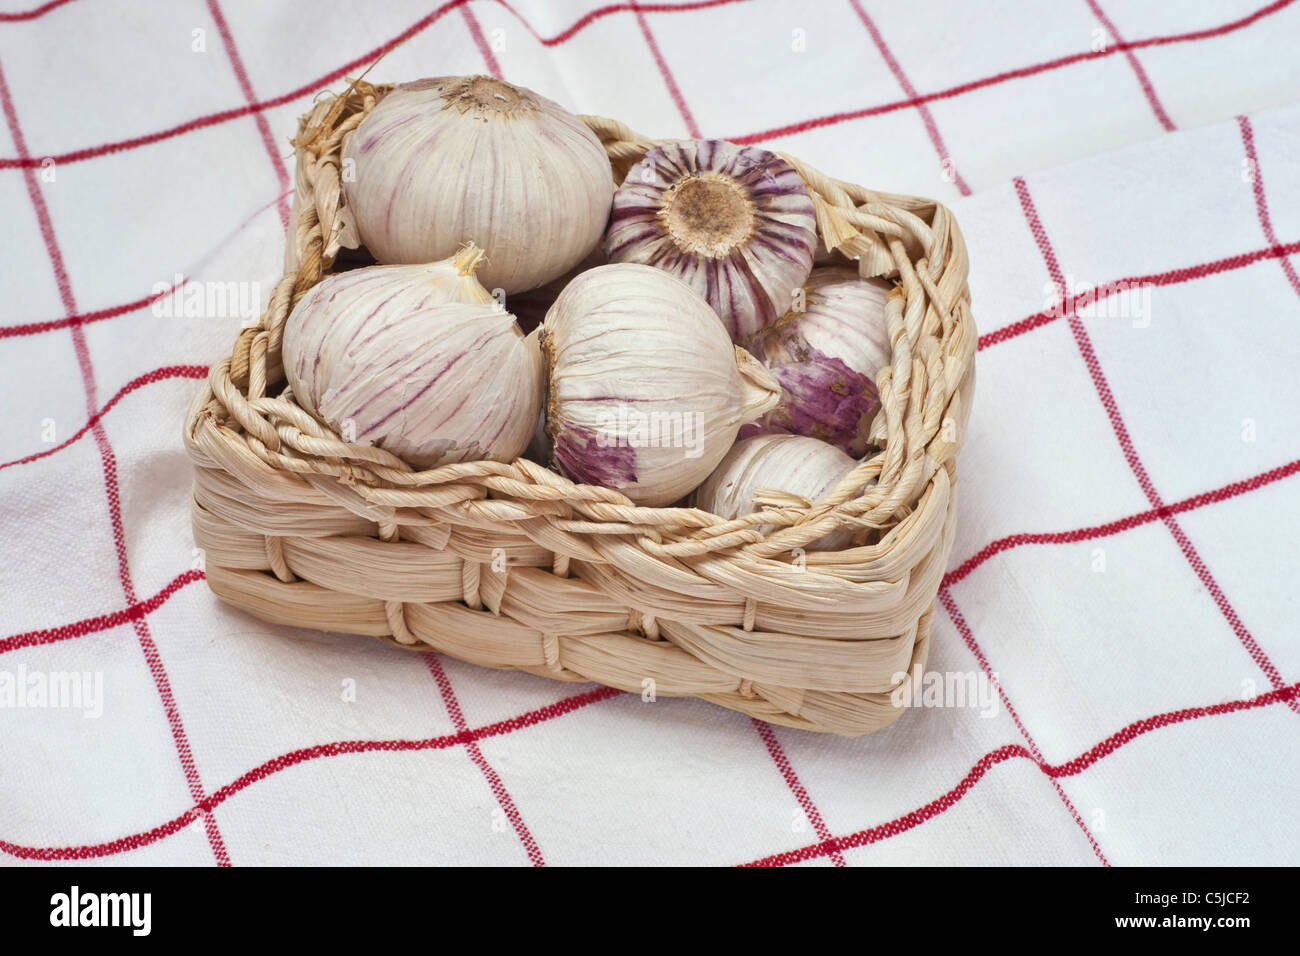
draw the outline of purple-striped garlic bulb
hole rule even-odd
[[[377,266],[328,277],[304,294],[286,321],[281,350],[286,377],[299,404],[349,442],[382,447],[418,469],[471,460],[513,461],[528,446],[540,414],[543,390],[541,355],[534,341],[527,341],[513,319],[463,268],[472,269],[477,249],[428,266]]]
[[[640,264],[622,263],[597,267],[578,275],[563,291],[542,322],[541,339],[549,383],[546,405],[547,430],[553,440],[553,457],[560,470],[574,481],[617,489],[638,505],[661,506],[678,501],[706,478],[733,443],[739,428],[775,406],[780,396],[775,380],[752,355],[733,345],[713,310],[695,290],[667,273]]]
[[[876,383],[879,370],[891,362],[892,352],[884,311],[891,285],[879,280],[862,279],[851,267],[826,267],[813,270],[794,309],[756,337],[749,346],[778,379],[784,393],[782,404],[760,424],[745,430],[744,435],[765,432],[792,433],[827,441],[855,457],[865,454],[870,424],[880,404]]]
[[[816,238],[814,208],[807,186],[792,166],[774,153],[755,147],[743,147],[720,140],[693,140],[655,147],[633,166],[615,196],[604,248],[610,261],[649,264],[679,277],[702,295],[715,310],[736,342],[771,324],[789,309],[792,297],[811,271]]]
[[[829,494],[858,463],[838,448],[816,439],[793,435],[760,435],[737,441],[716,468],[694,493],[691,500],[694,507],[730,519],[752,514],[767,505],[813,505]],[[839,528],[807,545],[807,550],[832,550],[849,547],[852,535],[846,530]]]
[[[606,224],[615,186],[609,160],[599,140],[578,117],[533,91],[487,76],[429,78],[397,86],[383,97],[344,144],[344,164],[354,164],[341,185],[361,241],[380,263],[420,263],[447,257],[462,243],[474,242],[487,252],[479,277],[487,288],[511,294],[541,286],[570,270],[599,242]]]
[[[327,276],[299,301],[286,323],[285,338],[293,340],[293,347],[300,361],[310,356],[316,365],[341,344],[351,342],[355,331],[364,328],[366,335],[374,331],[378,323],[399,321],[404,315],[451,301],[494,305],[496,301],[477,279],[475,273],[483,258],[483,251],[471,243],[457,251],[452,258],[421,265],[369,266]],[[307,373],[285,360],[291,386],[295,374],[301,378]]]

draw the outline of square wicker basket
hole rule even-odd
[[[357,245],[340,190],[340,156],[346,139],[389,88],[357,81],[343,95],[323,97],[299,125],[295,200],[284,275],[259,323],[240,332],[230,356],[216,363],[188,413],[184,439],[195,468],[192,518],[196,543],[204,550],[208,584],[221,599],[269,622],[377,637],[402,648],[441,652],[476,664],[666,696],[696,696],[773,723],[855,736],[886,726],[903,711],[894,694],[926,660],[933,604],[952,544],[956,506],[955,464],[971,406],[977,336],[969,306],[966,248],[950,211],[934,201],[879,193],[832,179],[786,155],[812,192],[823,254],[856,258],[861,274],[893,280],[887,311],[894,361],[878,376],[881,407],[871,432],[877,451],[815,507],[774,507],[731,522],[693,509],[637,507],[616,491],[574,483],[534,462],[469,462],[414,473],[378,449],[347,443],[298,407],[284,382],[279,350],[285,319],[300,296],[334,268],[339,251]],[[582,117],[606,147],[617,183],[653,144],[616,121]],[[806,544],[839,527],[852,530],[857,547],[839,552],[803,551]]]

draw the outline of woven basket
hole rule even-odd
[[[343,95],[323,97],[299,123],[294,209],[285,270],[259,323],[240,332],[230,357],[217,362],[188,413],[184,439],[195,467],[192,524],[213,592],[267,622],[374,636],[402,648],[440,652],[477,664],[662,696],[695,696],[773,723],[854,736],[883,727],[902,712],[891,693],[925,665],[934,598],[951,548],[955,514],[955,462],[971,404],[976,332],[970,312],[965,245],[949,210],[933,201],[878,193],[832,179],[786,155],[811,189],[823,249],[857,258],[861,274],[895,280],[887,309],[894,361],[878,377],[882,407],[872,431],[876,452],[814,508],[786,502],[729,522],[695,509],[638,507],[616,491],[575,483],[531,461],[459,463],[417,473],[381,449],[347,443],[298,407],[284,383],[280,357],[281,331],[293,305],[357,241],[340,191],[340,155],[349,134],[390,87],[355,82]],[[583,117],[608,151],[617,183],[653,144],[613,120]],[[809,543],[837,528],[851,529],[859,546],[840,552],[802,551]]]

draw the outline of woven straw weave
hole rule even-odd
[[[594,681],[647,696],[696,696],[774,723],[853,736],[878,729],[902,713],[890,698],[901,674],[925,667],[933,603],[951,547],[955,514],[955,461],[970,409],[976,334],[969,307],[966,249],[949,210],[932,201],[878,193],[834,180],[786,155],[813,192],[819,234],[826,248],[857,258],[862,274],[895,280],[887,309],[894,361],[878,378],[882,406],[871,435],[879,449],[815,507],[776,498],[755,514],[730,521],[692,509],[637,507],[617,491],[574,483],[535,462],[469,462],[416,472],[382,449],[346,443],[296,405],[283,380],[279,350],[285,319],[298,298],[332,268],[338,252],[357,243],[340,190],[340,155],[348,136],[389,87],[355,82],[344,95],[323,97],[299,125],[294,212],[283,279],[275,286],[266,314],[237,337],[231,356],[216,363],[188,414],[184,438],[195,468],[193,526],[211,588],[220,598],[270,622],[378,637],[399,647],[443,652],[466,661],[571,681]],[[613,120],[583,116],[608,153],[617,182],[653,143]],[[807,544],[838,528],[851,529],[859,546],[840,552],[802,551]]]

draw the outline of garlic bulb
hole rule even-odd
[[[814,439],[795,435],[760,435],[737,442],[692,497],[693,506],[729,519],[751,514],[762,509],[763,502],[776,503],[779,499],[792,496],[812,505],[827,495],[858,462],[836,447]],[[851,534],[845,529],[838,529],[807,545],[808,550],[831,550],[850,546]]]
[[[452,258],[422,265],[369,266],[327,276],[301,299],[286,323],[285,337],[294,337],[296,351],[300,358],[318,356],[327,343],[329,348],[346,341],[344,337],[373,332],[380,325],[401,320],[407,314],[447,302],[465,302],[489,305],[497,302],[475,277],[475,271],[484,256],[482,250],[471,244],[459,250]],[[316,302],[327,295],[331,302],[326,321],[318,318],[319,309],[304,306],[309,300]],[[286,371],[301,376],[307,374],[303,369],[292,368],[286,359]]]
[[[714,311],[688,285],[664,272],[637,264],[610,264],[583,272],[566,287],[544,319],[541,344],[548,366],[547,429],[554,442],[553,457],[563,472],[575,481],[618,489],[637,504],[660,506],[679,500],[710,473],[732,444],[740,426],[774,407],[780,396],[775,381],[753,357],[730,342]]]
[[[605,246],[609,261],[645,263],[679,276],[708,300],[736,342],[769,325],[788,310],[792,296],[811,272],[816,238],[813,202],[801,177],[785,160],[766,150],[714,140],[694,140],[656,147],[631,169],[615,196]]]
[[[814,437],[835,445],[854,456],[861,456],[867,448],[866,436],[880,400],[875,383],[879,370],[891,361],[892,355],[884,308],[891,286],[883,281],[861,279],[851,267],[815,268],[803,288],[802,305],[754,338],[749,346],[779,380],[785,395],[781,406],[760,425],[746,432],[783,432]]]
[[[344,164],[353,163],[352,176],[343,176],[344,195],[361,240],[381,263],[425,262],[446,257],[465,241],[476,242],[488,256],[479,273],[484,286],[510,294],[541,286],[576,265],[600,239],[608,217],[614,186],[610,164],[602,144],[583,122],[547,98],[490,76],[431,78],[401,85],[386,94],[360,124],[344,147]]]
[[[541,409],[542,391],[541,351],[525,339],[512,318],[472,278],[443,262],[428,266],[371,267],[326,278],[303,296],[286,321],[282,346],[284,373],[299,404],[351,442],[378,445],[419,468],[479,459],[513,461],[529,443]]]

